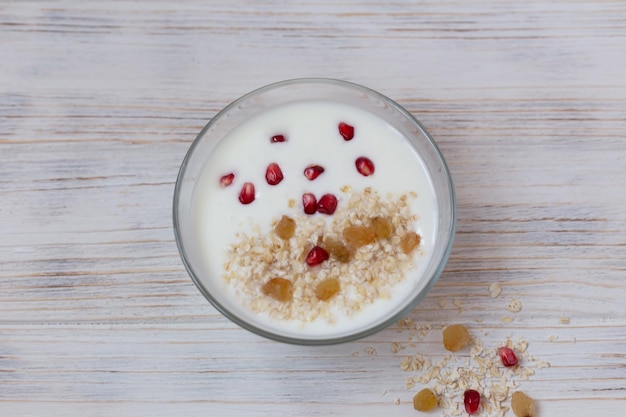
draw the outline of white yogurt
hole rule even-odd
[[[422,288],[426,283],[422,273],[432,253],[437,231],[437,211],[434,188],[419,156],[400,133],[381,118],[361,109],[344,104],[322,101],[302,101],[269,110],[249,120],[236,128],[218,144],[204,167],[194,192],[193,213],[198,249],[203,255],[203,270],[197,276],[212,293],[219,292],[225,296],[219,301],[232,312],[259,327],[292,337],[334,337],[367,327],[388,317],[398,305],[407,301],[407,295],[416,287]],[[349,184],[355,193],[369,186],[384,198],[389,193],[397,195],[413,192],[418,196],[411,201],[411,210],[419,217],[415,229],[421,237],[421,252],[414,268],[408,272],[405,280],[394,288],[390,299],[377,301],[351,316],[339,314],[335,323],[330,324],[321,318],[309,323],[273,319],[264,314],[252,313],[223,279],[226,250],[237,241],[237,232],[250,232],[256,227],[263,232],[268,232],[273,221],[291,213],[302,213],[301,196],[307,191],[319,196],[331,192],[339,198],[339,206],[348,198],[339,188]],[[279,163],[285,178],[278,186],[269,186],[265,180],[265,170],[271,162]],[[355,159],[365,155],[375,163],[375,173],[367,178],[356,171]],[[244,182],[254,182],[257,198],[249,205],[240,204],[238,196]],[[313,181],[306,179],[302,171],[310,164],[320,164],[326,171]],[[355,137],[347,142],[339,135],[337,127],[340,122],[345,122],[355,127]],[[219,183],[220,176],[232,172],[236,175],[231,186],[224,188]],[[270,138],[277,134],[286,134],[287,142],[271,143]],[[288,208],[289,199],[297,201],[296,207]]]

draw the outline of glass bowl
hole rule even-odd
[[[365,337],[381,330],[400,319],[412,310],[427,293],[443,271],[452,247],[456,224],[456,206],[454,188],[446,163],[435,142],[424,128],[408,111],[392,100],[368,88],[340,80],[311,78],[290,80],[268,85],[247,94],[225,107],[201,131],[191,145],[182,163],[176,183],[173,202],[173,218],[175,237],[182,261],[194,283],[207,300],[226,317],[242,327],[264,337],[283,342],[306,345],[324,345],[345,342]],[[217,219],[208,214],[213,212],[204,208],[221,204],[224,199],[217,191],[208,191],[212,186],[207,187],[204,173],[232,157],[252,151],[236,147],[211,159],[215,152],[219,152],[232,133],[256,117],[278,109],[293,108],[303,102],[347,106],[383,122],[405,142],[407,154],[413,153],[432,187],[433,213],[424,213],[432,222],[427,228],[432,236],[422,236],[428,254],[418,269],[411,272],[411,284],[386,302],[383,313],[375,314],[344,325],[322,325],[314,331],[309,324],[282,326],[281,321],[262,317],[242,304],[224,278],[218,275],[225,273],[218,262],[226,252],[224,245],[211,242],[222,242],[220,233],[235,221],[231,218]],[[370,149],[372,155],[389,153],[391,148],[382,142],[374,149]],[[268,202],[261,198],[271,192],[268,188],[267,193],[259,192],[258,208]],[[324,151],[327,158],[335,158],[334,153]],[[245,162],[255,156],[251,154],[243,157]],[[269,143],[272,132],[266,132]],[[305,152],[302,148],[298,154]]]

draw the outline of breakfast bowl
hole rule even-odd
[[[392,100],[366,87],[343,81],[328,79],[297,79],[275,83],[250,92],[222,109],[200,132],[184,157],[176,183],[173,202],[174,232],[182,262],[202,295],[223,315],[245,329],[269,339],[304,345],[325,345],[350,341],[376,333],[408,314],[428,292],[443,271],[453,243],[456,221],[456,204],[453,184],[444,158],[428,132],[409,112]]]

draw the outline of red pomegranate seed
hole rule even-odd
[[[314,194],[310,193],[305,193],[302,197],[303,206],[305,214],[314,214],[317,210],[317,200]]]
[[[354,138],[354,127],[343,122],[339,123],[338,128],[339,132],[346,142]]]
[[[280,134],[279,135],[275,135],[271,137],[271,142],[273,143],[286,142],[286,139],[284,135]]]
[[[277,163],[270,163],[267,168],[265,176],[268,184],[271,185],[276,185],[282,181],[284,177],[282,171]]]
[[[319,200],[317,204],[317,211],[325,214],[332,215],[335,211],[337,207],[337,198],[332,194],[324,194]]]
[[[245,183],[244,183],[241,190],[239,194],[239,201],[243,204],[249,204],[253,202],[255,198],[255,189],[254,184],[247,182]]]
[[[374,164],[369,158],[365,157],[360,157],[356,159],[355,164],[357,171],[364,176],[369,176],[373,174],[375,170]]]
[[[505,367],[510,367],[514,366],[518,364],[518,360],[513,350],[507,347],[502,347],[498,348],[498,353]]]
[[[225,175],[220,178],[220,183],[222,187],[227,187],[232,184],[233,181],[235,176],[234,173],[230,173]]]
[[[479,407],[480,403],[480,395],[477,391],[469,389],[465,391],[464,396],[464,404],[466,412],[471,415],[476,413]]]
[[[326,170],[322,166],[318,165],[312,164],[305,168],[304,172],[304,176],[311,181],[315,179]]]
[[[312,266],[318,265],[325,261],[325,260],[329,259],[329,254],[326,250],[319,246],[316,246],[311,249],[306,258],[307,265]]]

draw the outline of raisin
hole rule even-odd
[[[431,411],[433,409],[438,405],[438,401],[436,396],[430,389],[426,388],[420,391],[413,397],[413,401],[414,409],[423,412]]]
[[[340,291],[340,284],[338,279],[334,278],[327,278],[319,283],[316,287],[315,292],[317,298],[322,301],[325,301],[331,298]]]
[[[296,221],[287,216],[283,215],[280,221],[276,224],[275,228],[275,232],[282,240],[287,240],[294,236],[295,232],[296,225]]]
[[[402,251],[406,254],[411,253],[420,243],[421,238],[417,233],[413,232],[407,232],[401,239],[400,244]]]
[[[377,238],[385,239],[389,237],[393,232],[393,227],[390,221],[386,218],[379,216],[375,216],[377,217],[372,218],[370,227],[372,228]]]
[[[287,279],[281,278],[273,278],[263,285],[262,290],[263,294],[270,297],[282,302],[287,302],[292,300],[293,296],[293,285],[291,281]]]
[[[376,234],[371,228],[364,226],[349,226],[343,230],[343,237],[347,244],[353,247],[358,248],[370,244],[374,242],[376,238]]]
[[[456,352],[460,350],[464,347],[470,342],[471,338],[470,334],[466,327],[459,324],[454,324],[456,325],[451,325],[445,328],[443,332],[443,342],[445,349],[452,352]]]
[[[518,392],[513,393],[511,400],[511,406],[515,415],[518,417],[534,417],[535,415],[534,404],[533,400],[524,393],[520,391],[516,391]]]
[[[324,242],[324,246],[330,254],[332,258],[342,263],[348,263],[351,257],[351,253],[348,247],[345,246],[341,241],[334,239],[326,239]]]

